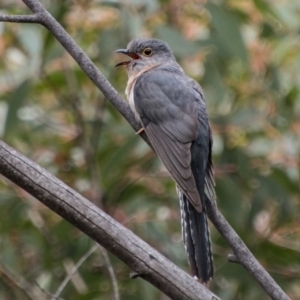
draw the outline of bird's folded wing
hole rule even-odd
[[[207,124],[206,128],[208,136],[209,148],[208,160],[207,162],[205,178],[205,192],[208,196],[208,197],[212,202],[216,204],[215,184],[214,175],[214,170],[212,158],[212,143],[213,143],[212,139],[211,128],[210,130],[208,119],[206,124]],[[200,101],[199,104],[202,116],[206,115],[206,119],[207,118],[205,101],[204,98],[203,92],[199,84],[195,81],[191,79],[190,84],[199,96]]]
[[[197,119],[197,113],[193,89],[189,90],[187,86],[181,81],[180,76],[164,71],[155,69],[141,75],[137,80],[134,87],[134,100],[136,109],[140,117],[146,132],[156,152],[163,162],[172,177],[193,205],[198,211],[202,210],[201,200],[196,185],[191,166],[191,143],[196,140],[199,123]]]

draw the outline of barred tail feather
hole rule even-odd
[[[209,281],[213,276],[213,264],[211,246],[209,231],[205,210],[199,213],[196,210],[190,202],[181,191],[178,191],[180,201],[181,211],[182,230],[183,240],[188,257],[189,264],[191,269],[192,275],[197,277],[201,282],[205,283]]]

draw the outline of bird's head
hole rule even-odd
[[[117,53],[121,53],[130,56],[131,60],[124,61],[117,64],[116,67],[124,65],[127,67],[127,71],[129,76],[134,73],[137,73],[141,71],[152,67],[170,62],[175,61],[173,54],[168,44],[161,40],[153,39],[138,38],[133,40],[128,44],[127,49],[121,49],[114,51]]]

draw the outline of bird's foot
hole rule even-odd
[[[140,134],[144,132],[146,130],[142,127],[141,129],[136,132],[136,134]]]

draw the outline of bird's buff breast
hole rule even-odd
[[[130,107],[134,114],[136,119],[139,120],[139,115],[137,111],[136,110],[134,100],[134,87],[137,77],[136,77],[132,79],[134,80],[128,80],[127,86],[125,92],[127,98],[129,103]]]
[[[140,75],[141,76],[144,73],[158,66],[159,65],[153,65],[153,66],[145,68],[138,72],[134,73],[130,75],[129,76],[125,92],[127,98],[130,106],[135,116],[138,121],[140,120],[140,117],[137,111],[136,111],[134,99],[134,89],[136,81]]]

